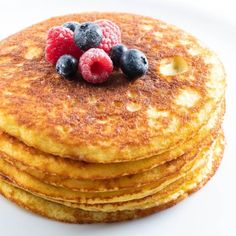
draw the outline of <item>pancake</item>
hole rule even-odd
[[[154,193],[160,190],[163,186],[161,185],[164,180],[169,183],[174,181],[178,178],[182,177],[185,173],[181,173],[182,175],[173,174],[167,179],[162,179],[151,184],[149,184],[144,187],[140,187],[132,189],[115,191],[105,192],[85,192],[73,191],[66,189],[46,184],[29,175],[24,172],[21,172],[17,169],[1,159],[0,160],[0,175],[9,180],[12,184],[25,190],[33,193],[38,196],[57,201],[67,201],[73,203],[80,203],[97,204],[118,202],[129,201],[135,199],[142,198]]]
[[[203,186],[215,172],[222,158],[224,149],[224,138],[222,128],[222,121],[225,110],[225,72],[222,64],[216,55],[193,36],[174,26],[149,17],[119,13],[94,13],[75,14],[52,18],[32,26],[1,41],[0,48],[0,193],[20,206],[52,219],[74,223],[113,222],[137,218],[162,210],[175,204]],[[45,61],[46,32],[52,27],[71,21],[93,21],[98,19],[108,19],[115,22],[120,27],[122,34],[122,43],[129,48],[137,48],[144,52],[150,62],[147,74],[135,80],[127,80],[120,70],[114,70],[107,82],[99,85],[92,85],[81,79],[76,80],[67,80],[58,75],[54,66]]]
[[[18,205],[43,216],[60,221],[74,223],[96,223],[113,222],[133,219],[145,216],[172,206],[181,200],[187,197],[188,195],[202,187],[211,177],[215,172],[222,158],[224,145],[221,140],[219,145],[216,146],[207,165],[207,171],[201,172],[192,178],[192,177],[180,184],[178,182],[174,187],[173,185],[164,191],[159,201],[154,198],[152,202],[156,202],[155,207],[140,209],[119,211],[115,212],[87,211],[72,208],[37,197],[25,191],[8,184],[6,179],[2,178],[0,181],[0,190],[1,194]]]
[[[194,167],[195,162],[197,166],[198,160],[204,167],[203,157],[208,156],[212,149],[211,146],[214,148],[216,141],[214,144],[205,147],[197,153],[196,158],[193,159],[193,161],[187,161],[187,165],[183,168],[175,172],[171,175],[167,176],[167,178],[162,178],[158,179],[153,183],[140,187],[134,185],[132,189],[114,191],[106,192],[85,192],[73,191],[66,189],[46,184],[31,176],[24,172],[20,171],[16,168],[6,162],[2,159],[0,159],[0,174],[9,180],[13,184],[28,191],[45,198],[62,201],[67,201],[73,203],[98,204],[110,203],[119,202],[124,202],[143,198],[156,193],[169,184],[173,182],[186,175],[186,173]],[[164,168],[163,172],[167,168]]]
[[[130,199],[130,201],[127,197],[127,201],[111,202],[110,204],[109,202],[105,203],[76,203],[68,201],[58,200],[54,198],[46,197],[42,197],[48,200],[54,202],[55,202],[74,208],[78,208],[84,210],[92,211],[115,212],[121,210],[128,210],[132,209],[132,207],[140,209],[145,208],[146,208],[146,206],[151,201],[149,200],[159,196],[164,191],[169,188],[169,186],[173,185],[177,182],[182,182],[181,183],[185,181],[193,175],[199,172],[199,170],[203,171],[205,168],[206,163],[207,165],[207,158],[204,157],[203,159],[199,159],[194,162],[189,169],[185,170],[187,172],[183,173],[179,173],[174,175],[169,176],[169,178],[164,181],[157,181],[158,186],[154,189],[156,190],[151,192],[146,189],[146,196],[144,195],[143,197],[139,198]]]
[[[5,132],[17,138],[26,144],[47,153],[82,161],[100,163],[110,163],[139,160],[159,154],[179,146],[196,135],[201,127],[206,124],[211,114],[224,96],[225,78],[223,66],[215,54],[204,46],[195,38],[183,31],[173,26],[151,18],[128,14],[112,13],[85,13],[53,18],[28,28],[0,42],[0,128]],[[123,43],[130,48],[134,47],[143,51],[148,58],[150,67],[147,74],[141,78],[131,82],[125,79],[123,74],[119,71],[114,72],[108,82],[100,86],[95,86],[82,81],[75,82],[62,79],[55,71],[54,67],[44,60],[45,37],[48,29],[53,26],[69,21],[91,21],[102,18],[111,19],[121,28]]]
[[[212,164],[214,161],[214,155],[219,156],[223,156],[224,144],[223,135],[221,134],[209,151],[206,154],[206,155],[196,161],[190,170],[188,170],[184,176],[171,183],[166,185],[166,186],[156,193],[140,199],[136,199],[131,201],[123,202],[108,204],[78,204],[67,202],[57,202],[73,208],[78,208],[83,210],[92,211],[113,212],[117,211],[130,210],[150,208],[158,205],[162,201],[168,201],[169,199],[168,194],[174,190],[176,194],[176,197],[181,195],[185,190],[186,186],[191,183],[193,186],[199,184],[202,180],[204,178],[205,174],[209,172],[209,168],[212,168]]]
[[[90,180],[82,180],[66,179],[62,179],[57,176],[44,175],[38,172],[34,171],[28,171],[18,163],[14,163],[14,166],[20,171],[25,172],[34,177],[42,182],[49,184],[54,186],[61,187],[75,191],[88,192],[103,192],[129,189],[139,187],[150,184],[155,182],[159,182],[164,179],[169,178],[177,172],[185,170],[189,166],[189,162],[193,160],[197,154],[198,149],[194,149],[191,153],[186,154],[177,159],[159,166],[149,171],[143,173],[115,179],[103,180],[96,180],[98,181]]]
[[[189,166],[189,162],[196,158],[201,148],[210,146],[218,134],[220,126],[221,119],[220,118],[216,121],[219,123],[212,134],[208,134],[208,137],[202,141],[201,146],[197,146],[187,153],[174,160],[158,166],[148,171],[137,174],[113,179],[103,180],[85,180],[65,179],[58,176],[49,175],[35,170],[28,169],[28,167],[22,166],[20,162],[10,162],[14,166],[19,170],[25,172],[43,182],[52,185],[69,189],[74,191],[91,192],[98,192],[113,191],[134,188],[143,186],[155,182],[159,182],[164,179],[169,178],[174,174],[181,171],[183,172]],[[9,162],[7,155],[2,155],[1,157]]]
[[[70,223],[77,223],[81,224],[88,223],[102,223],[115,222],[129,220],[145,216],[172,206],[182,199],[180,198],[174,200],[170,202],[154,208],[150,209],[131,211],[106,213],[102,212],[82,211],[84,210],[70,208],[57,203],[51,202],[39,197],[37,197],[21,189],[15,187],[1,180],[0,181],[0,191],[3,196],[20,206],[37,214],[55,220]],[[184,199],[187,196],[183,196]]]
[[[200,148],[212,141],[212,138],[215,137],[220,127],[225,108],[225,100],[212,114],[207,124],[202,127],[196,136],[189,140],[181,146],[156,156],[145,159],[132,162],[128,162],[109,164],[100,164],[88,163],[61,158],[47,154],[33,148],[27,146],[18,140],[4,133],[0,133],[0,152],[4,153],[5,155],[0,156],[13,165],[42,180],[57,186],[61,186],[76,190],[85,191],[89,190],[96,191],[113,190],[126,187],[123,185],[119,184],[120,180],[116,181],[93,181],[96,179],[111,179],[119,177],[141,173],[154,168],[166,162],[174,159],[191,151],[195,148]],[[141,185],[144,179],[139,177],[138,183]],[[87,179],[85,180],[77,180],[79,179]]]

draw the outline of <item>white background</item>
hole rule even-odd
[[[159,235],[170,236],[196,236],[236,236],[236,219],[235,215],[236,209],[236,183],[236,77],[236,18],[234,1],[201,0],[195,1],[180,0],[176,1],[132,0],[118,0],[114,1],[98,0],[83,1],[75,0],[43,0],[39,1],[29,0],[0,0],[0,40],[5,37],[27,26],[52,16],[76,12],[97,10],[102,11],[118,11],[133,12],[152,16],[179,26],[198,37],[218,53],[224,64],[228,75],[227,102],[227,111],[225,121],[225,128],[227,143],[224,159],[215,177],[200,191],[176,206],[160,213],[136,221],[114,224],[86,225],[72,225],[55,222],[36,216],[21,209],[0,197],[0,235],[7,236],[58,236],[91,235],[111,236],[142,235],[155,236]]]

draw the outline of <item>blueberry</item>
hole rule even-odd
[[[70,78],[74,76],[76,74],[78,66],[78,61],[77,59],[70,55],[62,55],[58,60],[56,64],[56,71],[62,76],[66,78]]]
[[[120,59],[124,52],[128,50],[127,49],[124,45],[120,44],[119,45],[113,46],[111,50],[109,55],[112,61],[114,66],[117,67],[121,66],[120,65]]]
[[[131,79],[137,78],[140,77],[146,73],[148,69],[148,61],[145,55],[140,51],[136,49],[132,49],[125,51],[121,57],[120,61],[120,65],[121,69],[126,76]]]
[[[81,49],[85,51],[86,50],[97,47],[100,43],[102,39],[102,32],[100,28],[96,23],[91,22],[81,23],[78,27],[76,27],[74,34],[74,40],[77,46]]]
[[[69,29],[74,32],[77,26],[78,28],[79,24],[80,23],[74,22],[67,22],[62,25],[62,26]]]

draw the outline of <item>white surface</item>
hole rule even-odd
[[[227,103],[227,112],[225,120],[225,130],[227,141],[227,145],[223,162],[214,178],[200,191],[176,206],[160,213],[142,219],[124,223],[114,224],[86,225],[74,225],[58,223],[37,216],[20,209],[0,196],[0,235],[7,236],[56,236],[93,235],[111,236],[142,235],[155,236],[159,235],[174,236],[206,236],[230,236],[236,235],[235,216],[236,206],[235,202],[236,198],[235,184],[236,176],[236,104],[236,63],[235,59],[236,51],[236,19],[234,11],[233,1],[227,0],[223,1],[199,0],[191,3],[185,0],[174,1],[134,0],[106,1],[100,0],[94,1],[50,0],[52,1],[0,0],[0,19],[1,25],[0,38],[3,38],[27,26],[52,16],[76,12],[97,10],[104,11],[120,11],[133,12],[153,16],[182,27],[196,36],[206,43],[217,52],[225,65],[228,76]]]

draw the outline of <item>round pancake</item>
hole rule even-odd
[[[98,191],[116,190],[112,188],[125,188],[125,186],[122,187],[117,180],[113,186],[113,180],[101,181],[95,181],[95,179],[110,179],[122,176],[131,175],[144,172],[155,167],[172,160],[190,151],[195,148],[201,148],[201,146],[207,145],[216,134],[221,124],[225,106],[225,100],[212,114],[207,124],[200,129],[197,135],[182,145],[159,155],[145,159],[132,162],[128,162],[109,164],[101,164],[87,163],[61,158],[44,153],[25,145],[21,142],[5,133],[0,133],[0,152],[3,152],[2,158],[21,169],[38,178],[51,184],[58,185],[72,189],[77,189],[81,191]],[[140,186],[143,181],[139,181]],[[85,180],[77,180],[79,179],[87,179]]]
[[[69,189],[74,191],[89,192],[99,192],[114,191],[133,188],[140,187],[157,181],[159,182],[165,179],[171,177],[175,173],[185,170],[189,166],[189,162],[193,160],[196,156],[199,151],[202,147],[208,147],[213,141],[216,137],[219,131],[220,127],[215,128],[213,133],[208,135],[208,137],[202,141],[201,146],[197,146],[187,153],[174,160],[158,166],[148,171],[133,175],[113,179],[103,180],[85,180],[67,179],[61,178],[58,176],[48,175],[38,171],[29,169],[25,166],[22,166],[20,162],[10,162],[14,166],[21,171],[23,171],[45,183],[52,185]],[[9,162],[6,155],[2,155],[1,157]],[[222,123],[220,118],[218,127]]]
[[[173,148],[194,136],[207,121],[211,113],[224,95],[225,77],[223,66],[214,53],[205,47],[195,38],[183,31],[173,26],[151,18],[136,15],[116,13],[93,13],[69,15],[50,19],[26,29],[0,42],[0,128],[7,133],[18,138],[28,145],[48,153],[88,162],[105,163],[131,161],[145,158],[156,155]],[[120,71],[114,72],[108,82],[99,86],[95,86],[82,81],[69,81],[61,78],[55,71],[54,67],[45,61],[44,57],[45,39],[47,31],[50,27],[69,21],[91,21],[104,18],[114,21],[121,27],[123,43],[130,48],[136,48],[142,50],[148,58],[150,67],[146,76],[133,81],[128,81]]]
[[[63,179],[57,176],[45,175],[39,172],[33,171],[28,171],[25,167],[20,165],[20,163],[14,163],[14,166],[19,170],[25,172],[43,182],[54,186],[61,187],[75,191],[88,192],[102,192],[122,190],[134,188],[143,186],[151,183],[158,182],[158,183],[164,179],[169,178],[177,172],[185,170],[189,166],[189,162],[193,160],[197,154],[198,149],[194,149],[192,152],[182,156],[177,159],[159,166],[151,170],[138,174],[114,179],[104,180],[81,180],[67,179]],[[212,140],[213,142],[213,138],[211,136]]]
[[[169,186],[174,185],[179,182],[184,183],[184,180],[188,179],[191,176],[199,172],[199,170],[203,172],[206,168],[205,167],[207,163],[207,159],[205,156],[203,159],[199,158],[196,162],[192,163],[191,168],[185,170],[185,173],[181,173],[169,176],[169,178],[164,181],[157,181],[159,187],[155,188],[155,192],[150,192],[146,194],[148,195],[140,198],[124,201],[118,202],[90,204],[82,203],[76,203],[68,201],[59,200],[52,198],[43,196],[45,199],[50,201],[55,202],[74,208],[78,208],[83,210],[94,211],[115,212],[119,210],[129,210],[134,208],[136,209],[147,208],[146,205],[150,204],[150,199],[157,199],[163,192],[166,192],[166,189],[169,189]],[[165,200],[168,200],[167,196]],[[153,200],[151,201],[153,205]]]
[[[88,223],[102,223],[115,222],[129,220],[146,216],[172,206],[187,196],[185,194],[182,199],[180,198],[174,200],[168,203],[163,204],[162,206],[158,206],[151,209],[140,210],[120,212],[107,212],[102,212],[82,211],[84,210],[70,208],[57,203],[48,201],[44,199],[31,194],[21,189],[15,187],[1,180],[0,181],[0,193],[6,198],[10,200],[15,203],[21,207],[40,215],[54,220],[70,223],[77,223],[81,224]]]
[[[76,209],[64,206],[60,204],[48,201],[39,197],[37,197],[25,191],[12,186],[3,178],[0,181],[0,193],[8,199],[14,202],[20,206],[31,211],[54,220],[73,223],[94,223],[113,222],[133,219],[145,216],[164,209],[169,207],[177,203],[181,200],[187,197],[188,195],[202,187],[212,176],[215,172],[222,158],[224,145],[222,144],[218,147],[218,151],[214,153],[212,160],[209,164],[206,173],[201,172],[193,178],[187,179],[185,183],[181,185],[171,186],[163,192],[163,194],[159,201],[156,199],[152,200],[157,202],[154,207],[141,209],[112,212],[85,211],[80,209]]]
[[[188,170],[184,176],[169,184],[168,184],[162,189],[156,193],[140,199],[135,199],[131,201],[115,203],[101,204],[78,204],[62,201],[58,203],[74,208],[76,208],[88,211],[94,211],[113,212],[127,210],[132,210],[149,208],[153,207],[157,205],[162,201],[170,201],[170,193],[174,190],[176,194],[176,197],[181,195],[183,193],[190,183],[195,186],[203,180],[205,175],[209,172],[209,168],[212,168],[212,163],[215,161],[214,156],[218,157],[222,156],[224,148],[223,149],[224,144],[223,137],[222,134],[207,153],[206,155],[196,161],[190,170]]]
[[[41,197],[52,200],[57,201],[67,201],[73,203],[78,203],[99,204],[119,202],[128,201],[135,199],[142,198],[152,194],[158,191],[164,187],[177,179],[182,177],[185,173],[183,170],[180,175],[175,173],[167,177],[141,188],[136,188],[124,190],[105,192],[85,192],[73,191],[66,189],[46,184],[29,175],[24,172],[21,172],[17,169],[1,159],[0,160],[0,175],[7,179],[14,185]],[[189,168],[195,163],[191,163],[192,165],[188,166]]]
[[[142,187],[135,187],[135,186],[131,189],[108,192],[102,192],[98,193],[94,192],[83,192],[73,191],[58,187],[46,184],[40,181],[24,172],[20,171],[6,162],[2,159],[0,159],[0,174],[6,178],[11,182],[17,186],[42,197],[55,200],[56,201],[67,201],[72,203],[99,204],[121,202],[125,202],[130,201],[136,199],[140,199],[156,193],[171,183],[186,175],[186,171],[187,172],[193,168],[196,162],[196,166],[200,160],[201,166],[202,167],[204,166],[203,157],[208,156],[212,149],[216,146],[214,141],[214,144],[210,145],[210,147],[205,147],[199,151],[194,160],[189,162],[184,168],[171,175],[167,176],[166,178],[160,179],[153,183],[146,185]]]

